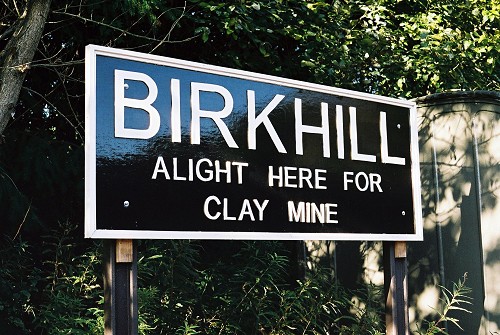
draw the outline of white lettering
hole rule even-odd
[[[259,221],[263,221],[263,213],[269,202],[269,201],[270,200],[266,199],[260,204],[257,199],[253,199],[253,201],[259,213]]]
[[[369,185],[368,178],[367,174],[363,172],[359,172],[355,177],[355,184],[359,191],[365,191],[368,189]],[[360,181],[360,176],[362,176],[364,181],[363,182],[363,186],[361,186]]]
[[[162,156],[159,156],[157,159],[152,177],[152,179],[156,179],[158,174],[159,173],[163,173],[165,177],[165,179],[170,180],[170,177],[163,158]]]
[[[338,223],[338,220],[332,218],[332,216],[336,216],[338,214],[336,210],[332,210],[335,208],[335,209],[338,207],[337,204],[327,203],[325,204],[326,216],[326,223],[334,223],[332,224]]]
[[[293,201],[288,201],[288,213],[289,221],[292,222],[304,222],[305,212],[305,206],[304,202],[299,202],[296,208]]]
[[[162,88],[166,88],[170,97],[170,111],[170,120],[160,118],[169,111],[157,109],[158,85],[150,74],[115,69],[114,74],[114,136],[118,138],[148,139],[157,135],[161,127],[161,121],[171,122],[163,128],[171,133],[171,141],[177,143],[182,141],[184,126],[183,113],[190,113],[191,144],[201,144],[201,123],[207,119],[214,122],[212,129],[206,133],[209,137],[218,132],[229,148],[239,148],[228,120],[235,121],[230,118],[237,105],[238,118],[245,101],[235,101],[235,97],[242,98],[222,85],[198,82],[190,82],[190,100],[184,98],[180,79],[169,77],[170,87],[167,81]],[[367,138],[361,128],[366,126],[364,117],[357,124],[357,107],[349,106],[335,105],[335,115],[337,160],[345,160],[346,141],[350,141],[350,159],[354,161],[399,165],[406,165],[406,159],[402,153],[400,158],[391,151],[389,140],[397,137],[389,132],[393,130],[387,119],[387,112],[380,111],[378,129],[372,129],[366,134],[373,134],[378,130],[377,138]],[[285,101],[289,104],[284,94],[276,94],[270,96],[265,92],[246,89],[247,116],[247,125],[242,125],[237,129],[247,129],[248,150],[257,150],[258,133],[270,138],[277,152],[287,154],[287,149],[277,132],[281,130],[277,121],[271,121]],[[179,169],[167,170],[164,159],[158,159],[153,174],[155,180],[161,172],[168,179],[171,175],[175,181],[193,180],[200,176],[202,181],[225,180],[229,183],[231,178],[241,184],[243,167],[242,163],[222,162],[218,165],[213,161],[210,166],[216,169],[199,171],[200,164],[208,164],[209,161],[189,162],[190,166],[186,173]],[[312,126],[304,123],[305,112],[302,99],[294,98],[293,115],[284,115],[293,119],[295,142],[295,154],[304,155],[304,136],[321,135],[322,144],[320,149],[324,158],[330,158],[330,141],[329,104],[319,100],[321,124]],[[269,167],[268,184],[272,186],[296,188],[326,189],[324,171],[283,166],[275,168]],[[360,191],[382,192],[381,176],[368,174],[363,175],[345,174],[344,189],[352,184]],[[127,113],[142,113],[142,125],[134,126],[132,118]],[[349,132],[344,135],[344,111],[349,111]],[[130,86],[144,93],[139,97],[126,87]],[[380,135],[380,147],[363,146],[364,143],[377,143]],[[218,104],[211,104],[211,100],[217,100]]]
[[[229,183],[231,182],[231,162],[227,161],[226,160],[225,165],[226,169],[222,169],[219,161],[217,159],[215,162],[215,173],[216,179],[215,177],[216,182],[220,182],[220,175],[222,174],[226,174],[226,182]]]
[[[375,192],[375,187],[380,193],[384,193],[381,186],[382,176],[376,173],[371,173],[367,174],[364,172],[359,172],[354,175],[354,172],[346,171],[344,173],[344,191],[348,190],[349,184],[353,184],[356,186],[357,190],[363,192],[369,189],[371,193]],[[354,176],[354,179],[351,177]]]
[[[379,192],[382,193],[383,193],[382,189],[380,185],[382,179],[380,175],[375,173],[371,173],[369,174],[370,184],[370,191],[373,192],[374,192],[374,187],[376,186]]]
[[[238,184],[242,184],[243,182],[243,167],[248,167],[248,163],[238,162],[232,162],[233,167],[234,166],[236,166],[237,170],[238,182]]]
[[[178,169],[177,158],[174,157],[173,160],[173,170],[174,180],[178,180],[182,181],[186,180],[186,177],[179,176],[178,173]]]
[[[230,92],[225,87],[217,85],[204,83],[192,82],[191,87],[191,144],[200,144],[200,118],[210,118],[215,122],[228,146],[232,148],[238,148],[238,146],[234,140],[228,128],[222,119],[227,117],[233,111],[233,98]],[[222,96],[224,103],[223,109],[219,111],[202,110],[200,106],[200,91],[216,93]]]
[[[300,168],[298,169],[299,175],[299,188],[303,188],[304,182],[306,182],[309,187],[310,188],[311,188],[312,190],[313,186],[311,182],[312,172],[310,169],[304,168]]]
[[[337,155],[338,159],[344,159],[344,145],[345,147],[344,140],[343,118],[343,109],[342,105],[336,105],[336,120],[337,142],[337,151],[338,151]]]
[[[211,181],[213,178],[213,172],[210,170],[206,169],[204,172],[206,173],[207,177],[201,175],[200,166],[202,163],[206,163],[208,166],[212,167],[212,163],[209,159],[203,158],[204,159],[200,159],[196,164],[196,175],[199,180],[206,182]]]
[[[284,98],[284,95],[276,95],[273,99],[256,118],[255,96],[255,92],[251,90],[247,90],[248,112],[248,145],[249,149],[256,150],[256,128],[263,123],[274,144],[277,149],[279,153],[287,153],[275,129],[270,121],[268,116]]]
[[[326,176],[320,176],[320,174],[326,174],[327,172],[327,170],[321,169],[315,169],[315,187],[313,188],[318,189],[327,189],[327,186],[325,185],[321,185],[320,182],[326,181]]]
[[[183,112],[190,113],[191,144],[201,144],[201,119],[210,119],[214,124],[209,131],[213,137],[213,129],[219,132],[229,148],[239,148],[229,127],[229,121],[235,107],[240,108],[245,103],[239,100],[237,104],[230,90],[222,85],[199,82],[190,82],[190,100],[182,99],[181,82],[176,78],[169,78],[170,82],[170,124],[165,127],[170,133],[172,143],[181,143],[183,134]],[[114,74],[114,134],[116,138],[148,139],[157,135],[161,127],[161,116],[168,113],[153,106],[158,96],[158,85],[152,77],[144,73],[115,69]],[[380,148],[363,149],[362,144],[378,140],[378,138],[367,139],[358,131],[357,108],[352,106],[335,105],[335,115],[337,159],[342,160],[346,158],[345,142],[350,140],[350,159],[354,161],[377,162],[379,154],[382,164],[406,165],[406,157],[390,156],[389,135],[387,112],[379,111],[379,125],[378,129],[380,138]],[[258,134],[266,132],[273,143],[277,152],[287,154],[287,149],[277,132],[280,128],[272,124],[272,113],[278,111],[286,96],[278,93],[268,99],[268,93],[246,89],[247,115],[247,142],[249,150],[257,150]],[[322,141],[321,150],[324,158],[330,158],[330,148],[329,104],[318,100],[320,106],[321,125],[304,125],[303,102],[301,98],[294,98],[294,119],[295,153],[304,156],[304,136],[321,135]],[[271,184],[276,184],[279,179],[289,188],[311,188],[322,189],[325,185],[318,185],[322,181],[309,173],[313,170],[293,169],[288,167],[269,176]],[[128,113],[143,113],[143,119],[146,125],[134,126]],[[224,167],[213,177],[218,178],[222,172],[226,174],[226,180],[230,178],[230,170],[232,166],[237,166],[239,181],[241,176],[242,166],[232,164],[231,167]],[[349,109],[349,135],[344,135],[344,107]],[[194,180],[195,174],[173,175],[175,180]],[[381,190],[380,182],[375,178],[369,182],[368,189]],[[127,90],[129,85],[133,88],[139,88],[139,92],[146,91],[140,98],[134,98],[133,92]],[[160,173],[166,174],[161,162],[157,160],[156,176]],[[362,175],[357,178],[361,189],[367,188]],[[359,126],[363,128],[365,119],[361,117]],[[359,149],[373,151],[369,153],[361,153]],[[219,101],[218,105],[210,104],[211,100]],[[262,102],[262,98],[267,99],[267,104]],[[355,184],[354,174],[351,182]],[[241,110],[237,110],[240,119]],[[246,129],[243,124],[239,129]],[[351,183],[348,178],[345,183]]]
[[[224,220],[233,221],[241,221],[245,219],[245,216],[248,216],[251,221],[255,221],[255,215],[253,211],[252,203],[253,203],[258,212],[258,220],[263,222],[264,218],[264,212],[270,200],[264,199],[261,204],[258,199],[252,199],[252,202],[248,199],[244,199],[242,203],[238,218],[229,215],[229,198],[223,198],[222,202],[216,195],[212,195],[205,200],[203,210],[206,217],[211,220],[216,220],[220,218]],[[222,205],[222,213],[220,209],[211,212],[209,207],[211,202],[215,202],[215,204],[219,206]]]
[[[189,159],[188,162],[188,179],[189,181],[193,181],[194,180],[193,165],[193,159]]]
[[[236,217],[232,216],[229,216],[228,211],[228,200],[229,199],[225,198],[223,200],[223,219],[226,220],[236,220]]]
[[[269,186],[273,187],[274,185],[274,180],[278,180],[278,187],[283,187],[283,176],[282,174],[283,168],[280,166],[278,169],[277,175],[274,174],[273,170],[273,166],[269,166],[268,175],[268,182]]]
[[[255,218],[251,209],[250,201],[248,199],[244,199],[239,217],[238,216],[238,221],[242,221],[244,216],[245,215],[249,215],[251,221],[255,221]]]
[[[215,201],[217,205],[220,205],[221,203],[219,199],[215,196],[212,195],[207,198],[204,203],[204,213],[207,218],[211,220],[215,220],[219,218],[220,216],[220,212],[216,212],[215,216],[214,214],[213,216],[209,211],[209,202],[214,201]]]
[[[321,134],[323,138],[323,157],[329,158],[330,156],[329,124],[328,119],[328,104],[323,102],[321,104],[321,117],[322,123],[320,127],[305,125],[302,124],[302,100],[297,98],[295,100],[295,127],[296,149],[296,154],[303,155],[303,133]]]
[[[332,218],[337,215],[337,211],[335,209],[337,208],[337,204],[329,203],[324,203],[318,204],[309,202],[305,202],[301,201],[296,204],[292,201],[288,201],[288,217],[290,222],[318,223],[338,223],[338,220]]]
[[[167,166],[163,157],[159,156],[156,162],[152,177],[152,179],[157,179],[159,173],[163,173],[166,179],[170,181],[169,167],[171,167],[173,174],[173,180],[180,181],[188,181],[192,182],[195,178],[201,181],[206,182],[214,181],[218,183],[223,182],[232,184],[235,175],[237,184],[243,184],[243,168],[249,166],[249,164],[245,162],[232,162],[228,161],[222,162],[216,159],[213,163],[209,158],[203,158],[196,161],[196,165],[192,158],[187,160],[187,165],[179,163],[178,157],[173,157],[171,160],[171,165]]]
[[[171,141],[181,143],[181,114],[180,109],[181,111],[180,102],[180,80],[172,78],[171,81]]]
[[[314,169],[314,174],[311,169],[283,166],[278,167],[276,174],[273,166],[269,166],[268,179],[268,185],[272,187],[275,186],[275,181],[277,181],[277,187],[300,188],[307,187],[311,189],[327,189],[327,186],[321,183],[326,181],[326,176],[327,170],[321,169]]]
[[[315,223],[317,219],[319,223],[325,223],[325,204],[319,204],[319,208],[318,205],[315,203],[311,203],[311,219],[312,223]]]
[[[349,107],[350,121],[350,128],[351,150],[351,156],[352,160],[364,161],[369,162],[376,162],[376,155],[360,154],[358,151],[358,135],[357,128],[356,111],[356,107]]]
[[[158,92],[157,85],[151,77],[143,73],[120,70],[115,70],[114,90],[115,96],[114,104],[115,106],[115,137],[125,138],[148,139],[156,135],[160,128],[160,113],[151,105],[156,99]],[[149,117],[149,126],[145,129],[125,128],[125,107],[140,109],[148,113]],[[125,80],[130,80],[143,82],[148,87],[148,96],[144,99],[134,99],[125,97]]]
[[[386,114],[385,112],[380,112],[380,124],[381,146],[381,159],[382,163],[386,163],[398,165],[405,165],[405,158],[399,157],[395,157],[389,156],[388,149],[387,127]]]
[[[297,178],[295,175],[291,175],[290,172],[295,171],[298,169],[295,167],[291,167],[285,166],[284,169],[284,187],[297,188],[297,184],[291,183]]]
[[[348,178],[348,177],[353,175],[353,172],[347,171],[345,171],[344,174],[344,189],[345,191],[348,190],[348,185],[349,183],[353,183],[353,180]]]

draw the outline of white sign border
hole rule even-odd
[[[85,51],[85,224],[84,233],[86,238],[115,239],[203,239],[226,240],[341,240],[364,241],[423,241],[423,227],[421,203],[421,192],[419,154],[416,109],[416,102],[326,86],[273,76],[181,60],[160,56],[94,45],[87,45]],[[415,233],[409,234],[343,233],[304,233],[238,232],[184,231],[115,230],[97,229],[96,220],[96,62],[97,56],[104,56],[195,71],[296,88],[398,106],[408,108],[410,115],[410,147],[414,221]]]

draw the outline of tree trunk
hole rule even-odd
[[[51,0],[32,0],[28,2],[25,12],[22,17],[20,17],[16,23],[17,26],[5,49],[0,52],[0,135],[3,133],[16,107],[25,76],[29,68],[43,32],[45,23],[50,9]]]

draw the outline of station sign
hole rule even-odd
[[[358,240],[409,241],[423,239],[422,229],[416,107],[413,102],[266,75],[111,48],[89,45],[86,49],[86,129],[85,236],[89,238],[141,239]]]

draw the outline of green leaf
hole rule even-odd
[[[259,3],[252,3],[251,7],[255,10],[259,11],[261,8]]]

